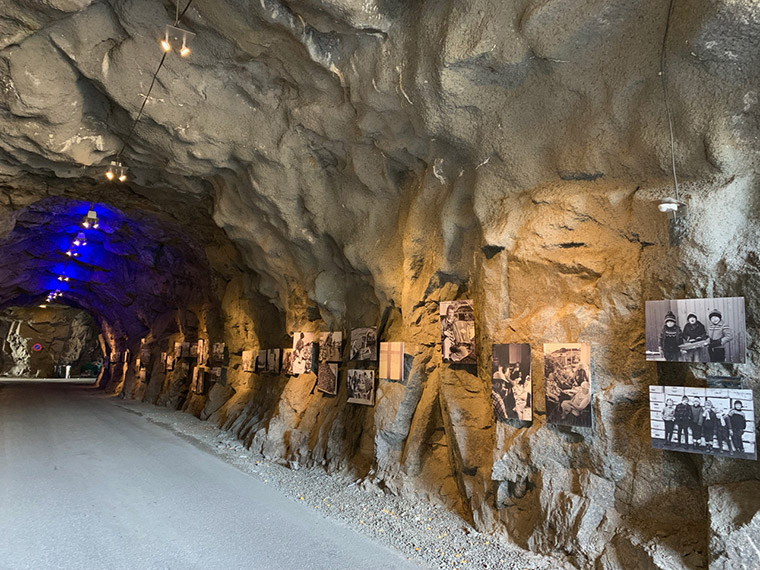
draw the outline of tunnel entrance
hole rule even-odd
[[[62,305],[44,304],[39,306],[29,307],[12,306],[0,312],[0,377],[33,378],[62,378],[66,377],[97,378],[105,360],[98,326],[88,311]]]

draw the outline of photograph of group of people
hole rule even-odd
[[[551,423],[581,427],[592,427],[592,396],[590,379],[590,345],[586,343],[564,343],[562,344],[544,344],[544,374],[547,422]]]
[[[445,363],[476,364],[476,356],[474,304],[472,300],[458,300],[454,301],[441,301],[439,308],[441,327],[442,361]]]
[[[694,388],[678,386],[650,386],[650,419],[652,444],[654,448],[702,454],[756,460],[756,444],[753,400],[751,390],[724,388]]]
[[[745,359],[746,328],[745,319],[745,303],[743,297],[723,298],[646,301],[646,360],[663,361],[734,363],[743,363]]]
[[[529,344],[494,344],[492,348],[492,387],[491,396],[494,415],[495,419],[499,421],[510,419],[525,421],[532,421],[531,349]]]
[[[375,393],[375,374],[374,370],[355,369],[349,369],[347,376],[348,397],[347,402],[351,403],[367,405],[374,405]]]

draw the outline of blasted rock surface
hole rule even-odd
[[[740,564],[757,518],[739,502],[760,477],[758,464],[651,450],[648,432],[648,386],[655,383],[703,385],[706,374],[741,374],[757,390],[760,273],[758,207],[758,15],[752,1],[675,2],[667,43],[667,85],[673,117],[676,165],[689,214],[671,228],[655,202],[672,192],[669,133],[659,69],[668,4],[652,0],[418,2],[329,0],[193,3],[182,23],[197,34],[190,60],[169,55],[131,139],[126,138],[161,56],[155,44],[174,17],[174,4],[149,1],[32,3],[16,0],[2,9],[0,27],[9,39],[0,49],[0,231],[11,254],[0,267],[46,268],[44,255],[24,257],[24,230],[51,225],[45,219],[23,222],[23,215],[48,196],[102,202],[139,221],[133,251],[118,231],[113,240],[116,284],[89,289],[76,300],[97,314],[111,351],[138,350],[144,336],[154,354],[143,381],[133,362],[113,367],[103,380],[112,390],[196,414],[232,429],[247,444],[290,465],[311,464],[350,471],[388,490],[441,500],[483,530],[506,531],[515,542],[536,551],[569,551],[579,565],[685,567]],[[345,386],[334,399],[312,393],[313,376],[293,378],[242,372],[242,350],[288,346],[292,332],[381,325],[381,340],[403,340],[413,364],[405,384],[380,383],[374,409],[345,404]],[[644,302],[649,299],[745,295],[747,305],[748,361],[743,366],[658,365],[644,362]],[[566,429],[545,425],[541,343],[591,342],[595,405],[593,429]],[[492,342],[532,343],[535,419],[530,425],[495,424],[490,409],[490,350]],[[440,365],[438,303],[457,298],[475,299],[479,351],[478,371]],[[190,392],[191,360],[164,373],[158,355],[199,337],[228,343],[227,381],[210,383],[202,393]],[[105,166],[124,144],[131,180],[125,187],[98,187]],[[0,303],[45,291],[31,271],[0,286]],[[165,267],[143,255],[158,243],[177,253]],[[210,215],[224,236],[207,226]],[[66,209],[43,202],[42,211]],[[137,295],[124,293],[135,281]]]

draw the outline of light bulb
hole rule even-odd
[[[167,32],[164,39],[160,42],[161,47],[163,51],[168,52],[171,50],[171,45],[169,42],[168,30]]]
[[[127,178],[126,174],[124,173],[122,173],[118,178],[119,182],[125,182]]]
[[[180,56],[185,57],[189,55],[190,54],[190,50],[187,46],[183,45],[179,53],[180,53]]]
[[[107,170],[109,171],[106,171],[105,175],[108,180],[111,181],[113,180],[115,175],[111,169]]]

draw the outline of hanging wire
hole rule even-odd
[[[671,18],[674,7],[674,0],[670,0],[666,22],[660,57],[660,75],[669,128],[672,172],[676,196],[676,200],[680,203],[680,195],[677,177],[675,160],[674,137],[672,116],[669,102],[667,86],[666,65],[666,48],[670,25]]]
[[[159,73],[165,62],[167,53],[164,52],[156,70],[153,75],[148,89],[137,115],[120,150],[119,151],[116,156],[117,159],[121,157],[127,146],[141,117],[156,81],[158,73]],[[191,5],[194,0],[188,0],[187,4],[180,14],[179,9],[179,0],[176,1],[175,20],[174,24],[176,27]]]

